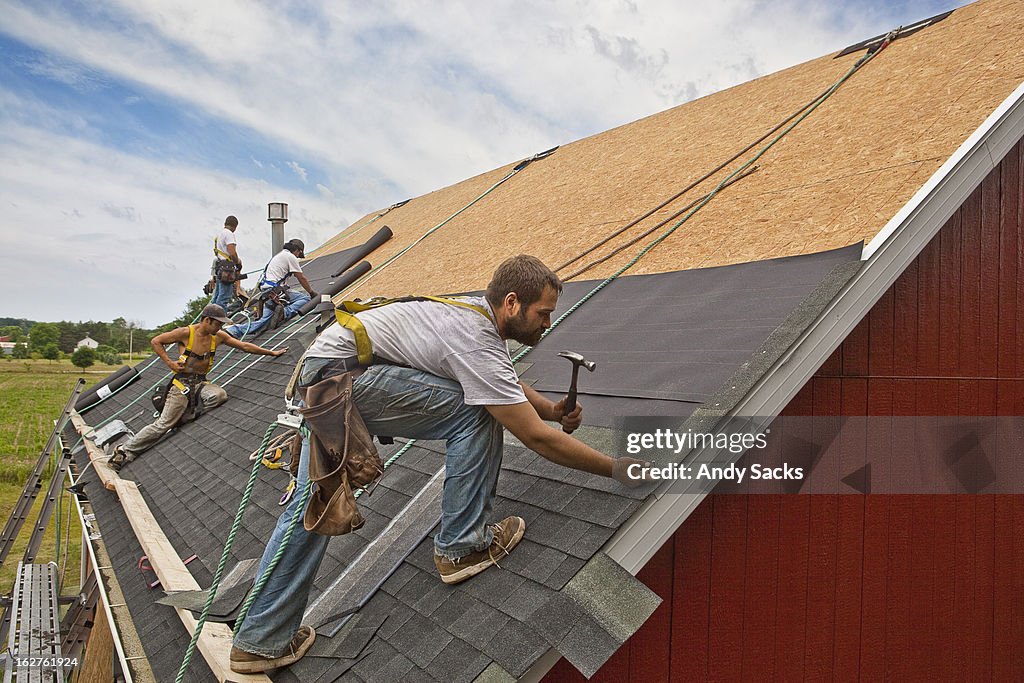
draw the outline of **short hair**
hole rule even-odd
[[[521,304],[526,307],[539,300],[547,286],[553,287],[560,294],[562,290],[562,283],[558,276],[536,257],[522,254],[505,260],[495,271],[486,291],[486,298],[492,307],[498,307],[508,293],[515,292]]]
[[[233,215],[226,216],[226,218],[224,223],[225,227],[237,227],[238,223],[238,219]]]

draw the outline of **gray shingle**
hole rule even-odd
[[[515,677],[519,678],[541,656],[549,649],[548,644],[530,628],[516,620],[510,620],[492,639],[486,647],[481,649],[503,668]]]
[[[447,630],[455,636],[482,651],[494,635],[500,631],[510,619],[507,615],[477,600],[473,608],[465,612],[460,620],[451,624]]]
[[[505,570],[506,562],[502,561],[501,568],[491,567],[469,580],[458,585],[459,590],[493,607],[499,607],[519,586],[525,582],[524,578]]]
[[[540,584],[525,579],[498,607],[503,612],[521,622],[525,622],[531,619],[535,612],[545,604],[554,591]]]
[[[459,683],[471,681],[492,661],[476,649],[458,639],[452,639],[440,653],[432,660],[427,668],[427,672],[440,681],[449,681],[453,683]]]
[[[409,620],[389,640],[390,644],[421,668],[426,670],[431,661],[453,640],[453,636],[441,629],[437,629],[430,620],[417,614],[413,614]]]
[[[596,621],[585,616],[576,622],[560,641],[556,649],[587,678],[593,676],[618,648],[620,644],[598,625]]]
[[[587,489],[583,489],[560,509],[562,513],[583,520],[611,527],[626,511],[632,507],[632,501],[607,493]]]
[[[559,567],[567,556],[564,552],[523,540],[503,563],[504,569],[543,584]]]
[[[566,507],[580,491],[575,488],[553,480],[538,478],[533,485],[519,496],[519,500],[543,509],[559,511]]]
[[[634,634],[661,603],[661,598],[604,553],[598,553],[565,586],[564,591],[585,609],[613,637],[621,644]]]

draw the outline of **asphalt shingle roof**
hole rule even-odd
[[[433,520],[417,534],[407,534],[381,565],[399,565],[346,623],[325,624],[309,657],[273,676],[280,681],[346,680],[473,680],[485,670],[520,676],[552,646],[584,672],[594,672],[651,613],[659,599],[599,550],[643,502],[647,490],[625,488],[610,480],[555,466],[508,436],[494,509],[496,518],[515,513],[528,521],[525,539],[501,565],[457,586],[446,586],[436,577],[432,557]],[[123,476],[135,480],[166,535],[182,556],[198,555],[188,567],[201,585],[209,585],[250,471],[249,457],[282,407],[282,390],[302,349],[314,337],[313,325],[291,327],[284,358],[226,358],[211,375],[225,382],[231,400],[173,433],[121,471]],[[649,414],[652,404],[683,419],[699,404],[679,399],[678,390],[698,373],[705,384],[722,384],[832,269],[858,258],[856,247],[760,264],[648,276],[608,288],[579,310],[584,318],[623,308],[616,297],[644,291],[667,292],[700,288],[702,273],[720,294],[713,309],[678,304],[678,297],[652,296],[630,316],[642,326],[653,319],[667,333],[643,335],[666,352],[693,347],[692,337],[681,333],[713,313],[714,325],[726,327],[750,314],[744,291],[787,291],[786,305],[759,307],[762,324],[750,328],[730,363],[680,365],[671,373],[629,374],[610,356],[600,368],[618,377],[599,386],[619,414]],[[144,646],[158,677],[177,670],[189,638],[171,608],[154,602],[163,592],[148,588],[136,565],[141,551],[113,494],[94,484],[88,490]],[[419,441],[386,472],[374,494],[359,499],[368,523],[355,533],[332,539],[315,583],[313,600],[334,588],[324,601],[336,600],[347,585],[337,580],[395,517],[401,515],[443,464],[443,443]],[[586,323],[561,326],[526,357],[540,385],[555,390],[568,378],[567,362],[550,358],[564,346],[589,356],[617,343],[627,349],[633,337],[628,325],[607,325],[600,335],[588,334]],[[281,509],[277,503],[288,477],[280,471],[262,470],[227,565],[259,556]],[[616,414],[595,402],[583,383],[586,424],[577,434],[585,441],[612,453],[623,435],[614,428]],[[162,371],[149,367],[138,382],[87,412],[86,420],[95,426],[139,397]],[[195,658],[189,680],[212,680],[201,659]],[[559,304],[566,308],[588,283],[571,283]],[[135,430],[151,421],[149,407],[128,421]],[[404,443],[380,448],[385,459]]]

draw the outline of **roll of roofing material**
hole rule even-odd
[[[340,277],[330,282],[320,293],[322,295],[328,295],[332,297],[336,294],[344,289],[371,270],[370,262],[364,261],[351,268]],[[312,310],[321,303],[321,298],[312,299],[301,307],[298,312],[298,315],[304,315]]]
[[[115,391],[135,380],[140,375],[135,367],[124,366],[113,373],[81,395],[75,405],[75,411],[81,413],[99,403],[108,397]]]
[[[337,277],[341,275],[359,261],[367,256],[388,241],[393,237],[393,233],[389,227],[385,225],[379,230],[368,240],[356,250],[351,255],[331,277]]]

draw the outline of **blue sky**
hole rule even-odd
[[[959,4],[937,0],[830,2],[826,0],[718,0],[714,3],[671,0],[464,2],[289,2],[125,0],[106,2],[0,2],[0,207],[0,269],[28,292],[0,303],[0,317],[82,320],[124,317],[150,327],[171,320],[200,289],[208,271],[211,241],[228,213],[239,216],[239,248],[247,267],[258,267],[270,257],[266,202],[287,201],[290,206],[289,234],[317,246],[364,214],[546,149],[595,133],[809,59]]]

